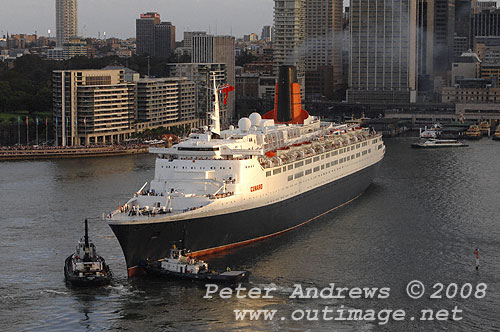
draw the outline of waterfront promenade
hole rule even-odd
[[[124,145],[90,146],[62,147],[40,146],[36,147],[28,146],[0,147],[0,161],[15,160],[45,159],[60,158],[98,157],[147,153],[149,152],[149,145],[145,144],[135,144],[133,145]]]

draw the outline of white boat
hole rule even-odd
[[[299,84],[293,66],[281,66],[274,110],[262,115],[255,113],[239,120],[237,127],[221,130],[219,118],[219,88],[214,85],[214,106],[211,115],[211,125],[189,135],[188,139],[168,148],[151,147],[150,152],[157,155],[154,179],[147,183],[123,205],[108,215],[107,220],[119,241],[125,256],[129,277],[141,271],[140,265],[147,261],[156,261],[169,256],[171,246],[183,238],[183,248],[191,250],[191,256],[197,257],[266,239],[301,226],[351,201],[363,193],[376,175],[386,150],[380,134],[358,126],[324,122],[302,110]]]
[[[218,271],[209,269],[208,264],[205,262],[189,256],[189,252],[183,249],[179,249],[174,246],[171,250],[170,255],[163,259],[156,261],[147,261],[144,267],[146,271],[152,274],[168,277],[189,280],[212,281],[217,282],[234,284],[248,278],[249,273],[246,271],[233,271],[228,268],[224,271]]]
[[[419,131],[420,138],[430,138],[437,139],[441,134],[441,125],[439,124],[435,124],[434,126],[429,128],[425,127],[423,131],[421,127]]]
[[[456,147],[464,147],[468,146],[468,145],[456,140],[450,140],[452,139],[447,140],[441,139],[429,139],[424,142],[418,143],[414,143],[413,142],[412,147],[417,148],[435,148]]]

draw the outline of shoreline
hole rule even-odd
[[[141,146],[134,145],[133,147],[117,146],[101,146],[97,147],[69,148],[53,148],[31,149],[10,149],[0,148],[0,161],[32,160],[45,159],[74,158],[97,157],[102,157],[126,155],[139,154],[144,154],[149,152],[149,145],[139,145]]]

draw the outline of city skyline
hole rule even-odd
[[[220,35],[229,34],[238,37],[254,32],[260,34],[263,25],[272,25],[274,0],[261,0],[230,2],[219,0],[184,0],[181,5],[174,0],[150,0],[142,3],[138,3],[132,0],[108,0],[104,2],[99,0],[78,1],[78,31],[81,36],[98,38],[99,32],[102,39],[106,31],[106,38],[115,37],[125,39],[135,36],[135,20],[140,13],[153,11],[161,14],[163,20],[172,22],[177,28],[176,35],[176,41],[182,41],[184,31],[204,31]],[[36,31],[39,36],[47,36],[49,28],[51,37],[56,37],[55,6],[55,0],[4,0],[3,6],[4,10],[0,11],[0,35],[18,33],[32,34]]]

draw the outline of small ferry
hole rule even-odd
[[[429,128],[425,127],[422,131],[422,128],[420,128],[419,134],[421,138],[431,138],[435,139],[439,137],[441,134],[441,126],[440,124],[436,124],[432,127]]]
[[[466,132],[465,135],[467,139],[481,139],[483,135],[478,125],[473,124],[473,125],[470,126]]]
[[[249,272],[247,271],[232,271],[228,268],[224,271],[220,271],[210,270],[207,263],[194,257],[190,257],[190,252],[184,249],[179,249],[174,246],[171,250],[169,256],[163,259],[154,262],[146,261],[144,268],[148,273],[155,275],[175,278],[180,279],[193,280],[210,281],[222,283],[235,284],[248,278]]]
[[[492,139],[495,140],[500,140],[500,126],[499,124],[496,130],[493,135]]]
[[[88,233],[88,223],[85,219],[85,233],[84,238],[80,239],[74,253],[66,258],[64,268],[65,281],[72,286],[100,286],[109,284],[111,280],[112,274],[103,257],[97,255],[95,245],[89,240]]]
[[[490,122],[486,121],[482,121],[479,126],[481,133],[484,136],[488,136],[491,126]]]
[[[469,145],[463,143],[456,140],[431,139],[430,139],[423,142],[417,143],[413,143],[411,146],[414,148],[435,148],[454,147],[465,147]]]

